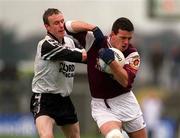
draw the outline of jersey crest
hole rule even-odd
[[[140,57],[138,55],[136,56],[131,57],[130,64],[129,62],[130,67],[134,69],[134,70],[138,70],[138,69],[140,65]]]

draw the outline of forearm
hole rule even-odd
[[[112,61],[110,65],[109,65],[113,74],[114,78],[124,87],[127,87],[128,85],[128,74],[126,70],[120,65],[119,65],[117,61],[113,60],[115,61]]]
[[[64,48],[60,49],[60,51],[50,52],[48,52],[53,54],[48,54],[42,55],[42,58],[45,60],[62,60],[66,61],[75,62],[81,63],[86,61],[87,59],[87,54],[85,50],[86,49],[79,49],[75,48],[73,49]]]
[[[79,21],[67,21],[65,24],[66,27],[68,31],[73,32],[79,32],[88,31],[92,31],[96,26],[85,22]]]

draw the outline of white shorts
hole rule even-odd
[[[143,118],[141,109],[135,96],[132,91],[127,93],[126,93],[116,97],[109,99],[107,99],[107,104],[111,107],[109,108],[107,107],[104,101],[104,99],[94,98],[92,98],[91,104],[92,116],[95,121],[96,121],[99,128],[105,123],[111,121],[115,121],[122,122],[123,124],[123,129],[127,132],[129,133],[132,132],[139,130],[145,127],[146,125]]]

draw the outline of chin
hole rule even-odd
[[[66,34],[62,33],[58,35],[60,37],[58,38],[63,38],[65,35]]]
[[[127,48],[128,47],[123,47],[122,46],[121,51],[125,51]]]

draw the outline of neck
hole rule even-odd
[[[111,40],[111,37],[108,37],[107,39],[108,43],[108,47],[113,47]]]
[[[59,43],[64,44],[64,38],[59,38],[55,37],[52,33],[48,32],[46,33],[52,38],[59,42]]]

